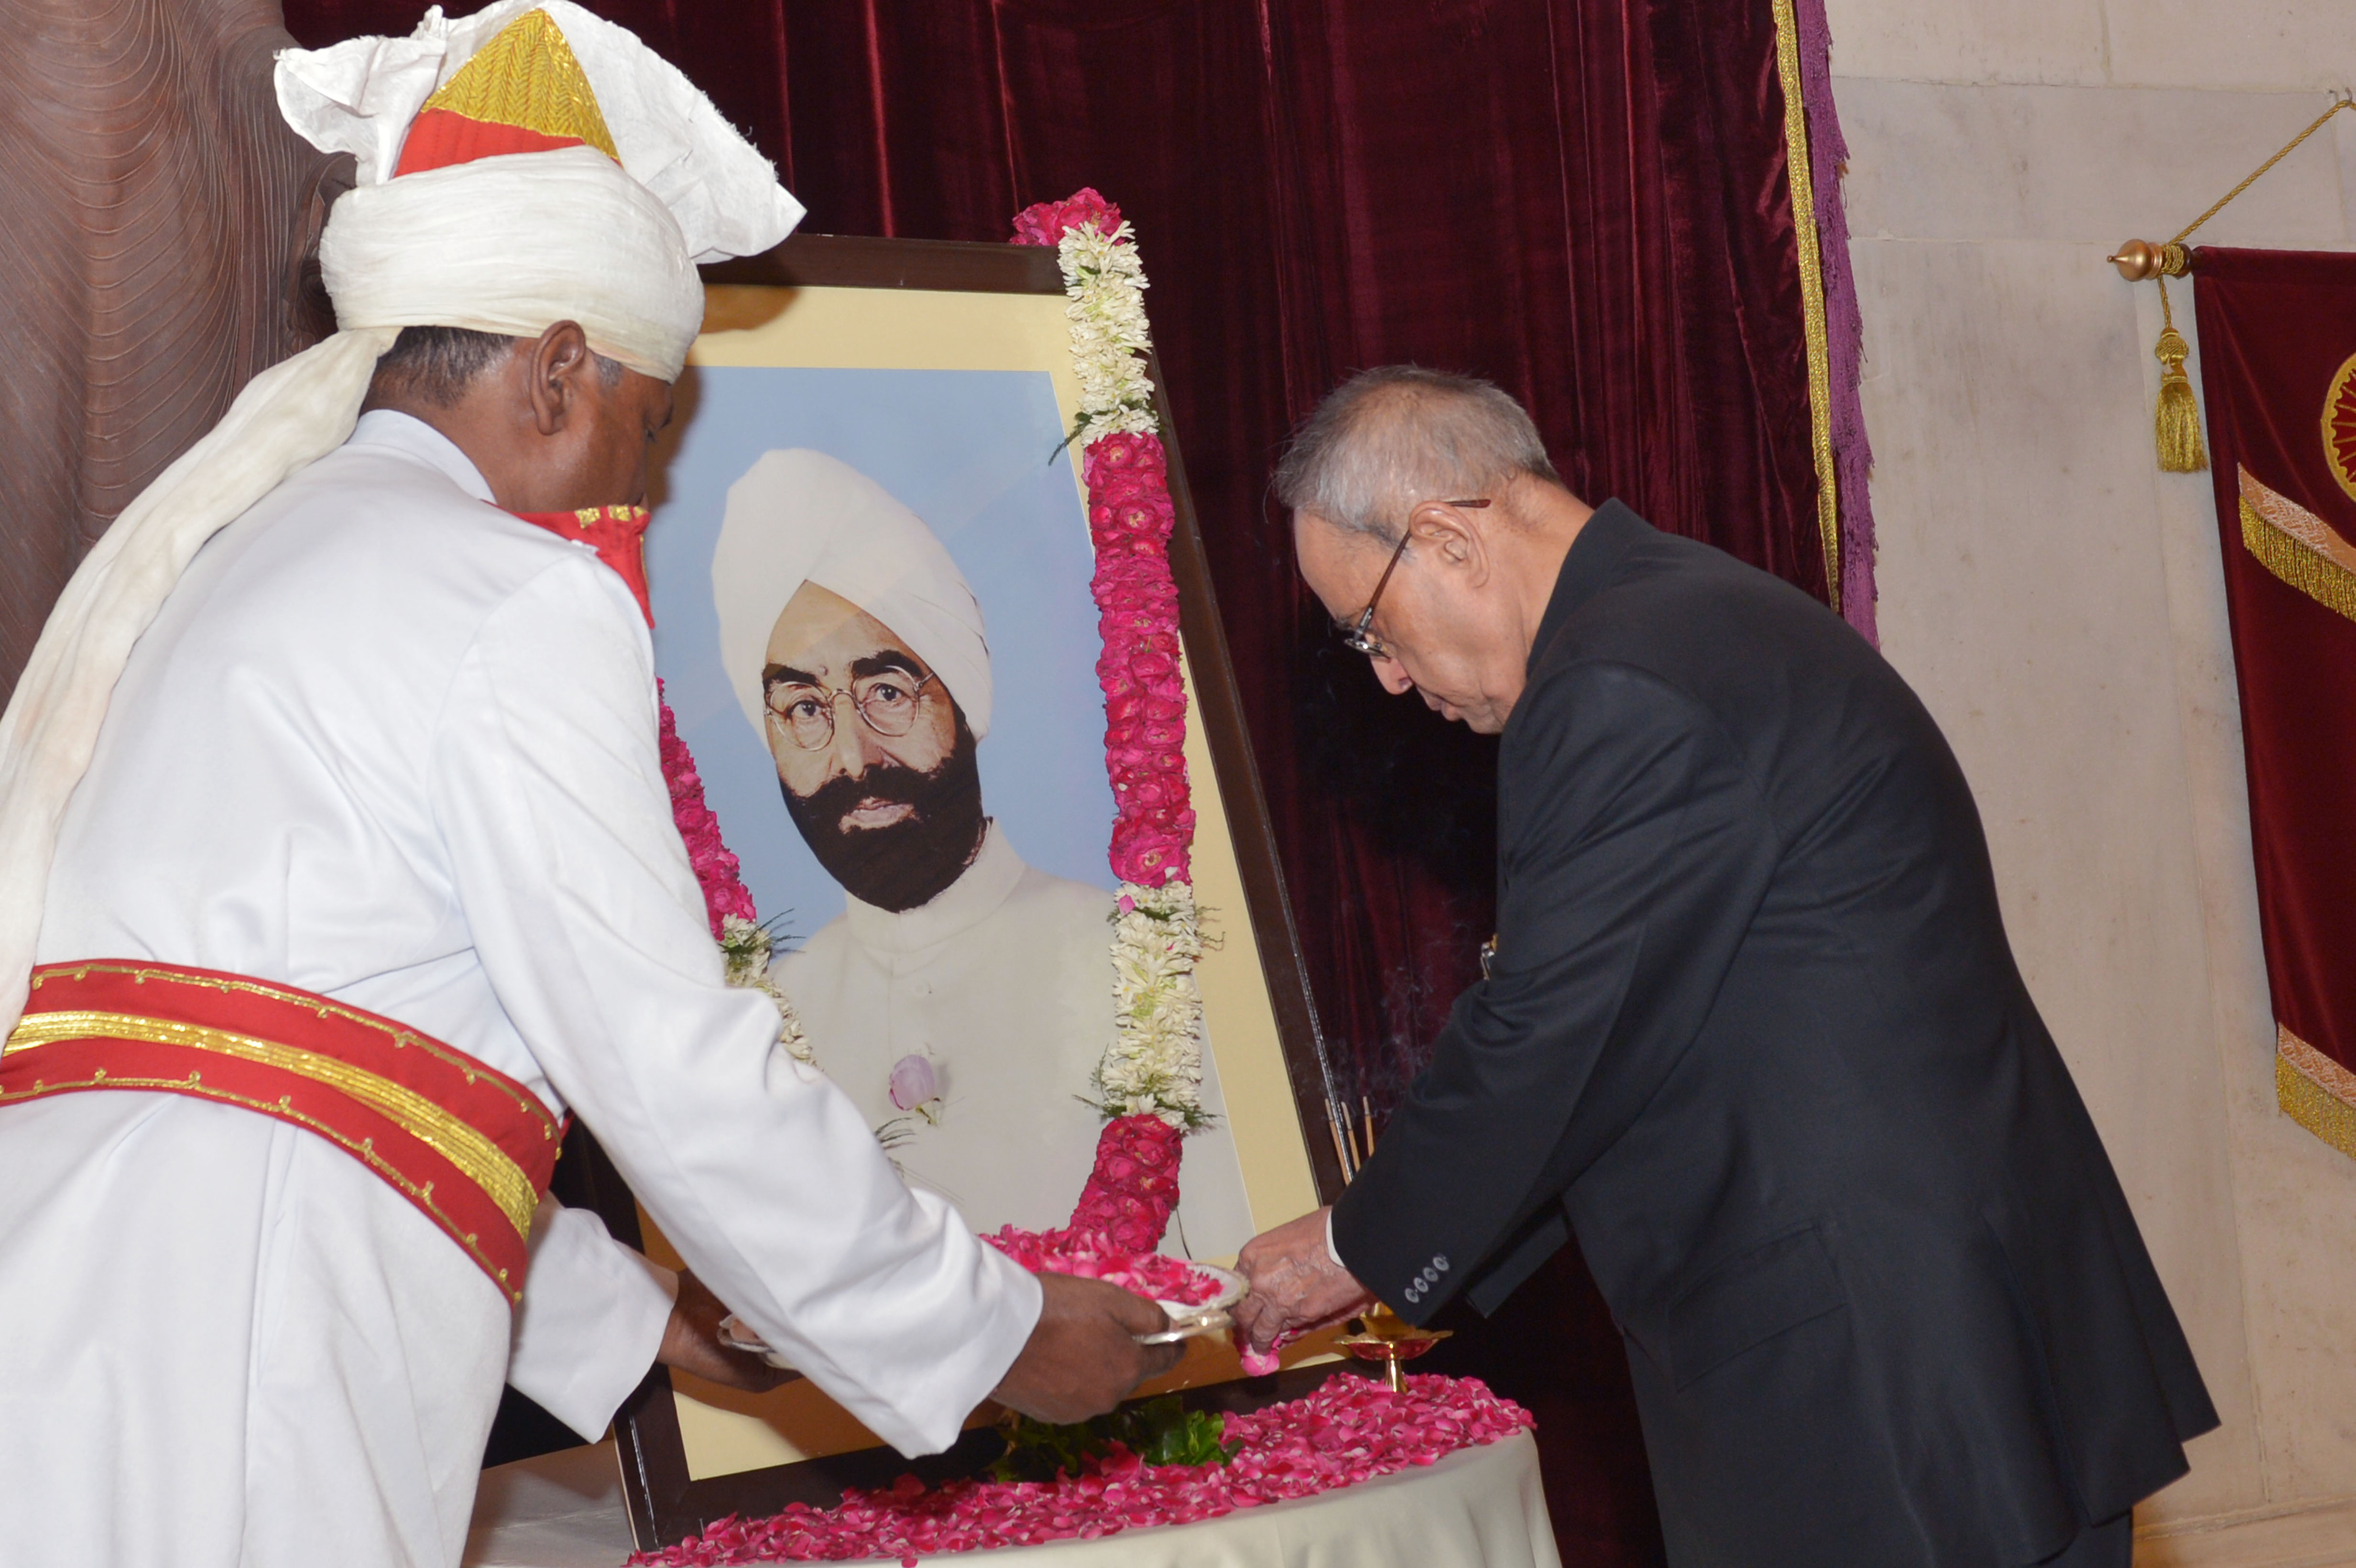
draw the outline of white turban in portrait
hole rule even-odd
[[[829,589],[878,621],[928,666],[957,703],[976,740],[988,734],[993,694],[982,611],[958,569],[926,523],[866,475],[823,453],[797,449],[766,453],[729,489],[724,518],[712,565],[722,662],[749,723],[766,740],[762,675],[771,634],[782,611],[806,581]]]

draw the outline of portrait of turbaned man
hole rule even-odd
[[[791,1000],[823,1071],[851,1096],[910,1182],[946,1196],[977,1230],[1063,1225],[1091,1168],[1103,1120],[1093,1074],[1116,1026],[1110,943],[1116,889],[1105,859],[1114,809],[1101,759],[1103,716],[1087,535],[1044,379],[973,372],[762,369],[707,372],[728,394],[700,400],[672,466],[673,492],[649,542],[659,670],[761,914],[780,930],[772,977]],[[1253,1230],[1213,1052],[1205,1052],[1204,1125],[1186,1139],[1182,1200],[1164,1245],[1199,1257],[1230,1256]]]

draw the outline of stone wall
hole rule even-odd
[[[2127,237],[2166,240],[2351,86],[2356,75],[2356,12],[2343,0],[1829,0],[1835,95],[1851,152],[1847,190],[1863,320],[1884,649],[1944,724],[1980,797],[2016,950],[2108,1145],[2225,1422],[2193,1446],[2193,1473],[2139,1510],[2138,1565],[2356,1563],[2356,1167],[2278,1114],[2216,524],[2207,476],[2159,474],[2150,434],[2160,304],[2153,286],[2126,284],[2103,259]],[[2196,241],[2297,249],[2356,249],[2356,115],[2343,114],[2194,238]],[[2192,336],[2190,290],[2171,284],[2178,325]]]

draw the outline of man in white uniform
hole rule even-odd
[[[774,758],[787,810],[819,863],[846,891],[846,910],[773,968],[798,1009],[821,1067],[887,1136],[908,1179],[946,1196],[977,1226],[1046,1230],[1067,1222],[1090,1170],[1101,1125],[1092,1075],[1114,1031],[1109,891],[1029,867],[984,808],[975,749],[991,728],[993,688],[982,613],[960,571],[926,524],[869,476],[819,452],[768,452],[732,488],[712,568],[723,665],[744,712]],[[1205,1257],[1231,1253],[1253,1233],[1209,1051],[1200,1097],[1211,1125],[1187,1139],[1173,1243]],[[910,1081],[937,1094],[918,1104]]]
[[[281,105],[315,144],[358,155],[360,186],[335,207],[321,253],[341,331],[254,381],[220,425],[121,517],[70,584],[0,724],[0,1442],[8,1508],[0,1563],[455,1564],[503,1371],[577,1425],[597,1423],[651,1354],[669,1307],[659,1282],[543,1194],[561,1112],[583,1116],[695,1270],[768,1341],[874,1430],[910,1454],[943,1448],[986,1394],[1056,1420],[1102,1408],[1171,1358],[1134,1344],[1160,1311],[1092,1281],[1033,1279],[982,1246],[949,1207],[899,1182],[850,1101],[781,1051],[768,1000],[725,986],[659,763],[650,648],[634,575],[646,453],[701,314],[693,261],[773,244],[800,210],[699,93],[621,30],[561,1],[505,0],[475,16],[281,60]]]

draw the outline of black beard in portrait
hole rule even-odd
[[[897,913],[927,903],[958,878],[979,853],[985,826],[974,739],[959,712],[950,752],[934,769],[923,773],[896,763],[877,762],[857,776],[834,775],[806,797],[779,783],[787,808],[818,861],[853,898]],[[884,827],[847,827],[846,817],[863,807],[897,803],[913,807],[907,817]]]

